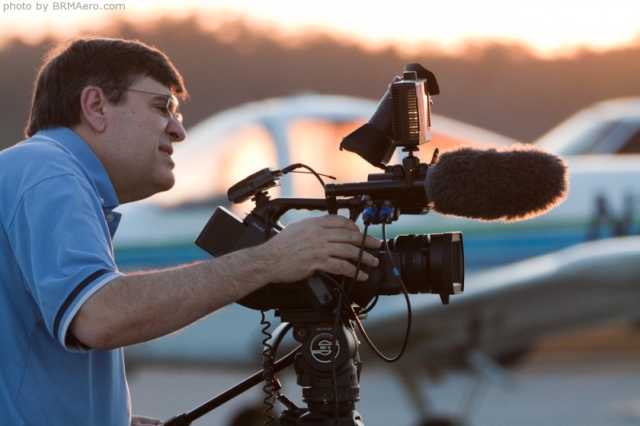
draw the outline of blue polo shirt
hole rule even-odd
[[[10,426],[72,425],[93,426],[126,426],[130,420],[130,402],[125,376],[122,350],[102,351],[85,348],[68,333],[69,324],[84,302],[104,285],[121,276],[115,265],[111,240],[121,216],[111,210],[119,204],[114,189],[102,164],[81,138],[65,127],[39,132],[31,138],[0,153],[0,423]]]

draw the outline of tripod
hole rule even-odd
[[[276,350],[286,333],[293,328],[293,337],[302,344],[274,364],[269,372],[276,373],[293,364],[297,377],[297,384],[302,387],[303,400],[307,405],[307,409],[300,409],[281,395],[275,396],[288,407],[279,418],[280,426],[364,426],[361,416],[355,409],[355,404],[359,399],[359,378],[362,364],[358,354],[358,342],[353,328],[349,322],[342,322],[338,327],[334,337],[333,315],[329,313],[305,312],[281,314],[283,322],[274,332],[267,346]],[[190,426],[192,422],[265,380],[263,369],[219,395],[191,411],[174,417],[164,422],[165,426]]]
[[[362,365],[358,352],[358,341],[350,323],[343,321],[336,327],[333,323],[333,315],[320,312],[306,312],[302,313],[282,313],[282,321],[291,321],[293,325],[293,336],[301,345],[302,350],[296,357],[294,366],[297,377],[297,384],[302,387],[303,401],[308,405],[308,411],[297,419],[297,423],[288,423],[287,409],[280,418],[282,426],[288,425],[303,426],[309,425],[342,426],[364,426],[361,416],[355,409],[355,403],[360,400],[359,389],[359,379]]]

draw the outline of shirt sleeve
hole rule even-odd
[[[69,350],[81,350],[86,349],[66,336],[69,325],[82,304],[95,292],[112,280],[121,276],[114,261],[111,239],[100,201],[89,184],[72,175],[61,175],[43,180],[25,191],[17,206],[8,230],[10,241],[21,269],[26,289],[32,296],[42,315],[43,320],[50,334]]]

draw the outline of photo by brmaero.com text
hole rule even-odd
[[[3,12],[18,11],[46,12],[53,11],[122,11],[126,10],[126,5],[121,3],[120,4],[112,3],[99,3],[79,2],[65,1],[61,2],[49,1],[44,1],[42,2],[12,2],[2,3],[2,8]]]

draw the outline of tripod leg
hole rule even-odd
[[[394,365],[394,366],[400,378],[404,388],[408,394],[410,401],[422,420],[426,420],[430,417],[432,409],[428,395],[425,393],[420,385],[420,377],[423,375],[417,375],[416,368],[410,368],[407,362]]]
[[[404,366],[397,366],[397,372],[402,381],[404,388],[407,392],[414,409],[420,416],[417,424],[421,426],[464,426],[468,424],[458,419],[435,416],[434,415],[428,394],[423,389],[419,384],[424,380],[430,380],[426,374],[417,374],[417,370],[423,373],[420,369],[410,368],[405,364]],[[415,364],[407,363],[410,365],[417,365]]]
[[[513,379],[504,368],[491,359],[479,350],[472,350],[467,355],[467,363],[476,374],[476,382],[470,386],[464,411],[464,417],[469,420],[473,413],[481,402],[486,392],[482,392],[487,386],[493,382],[506,387],[513,386],[515,383]]]

